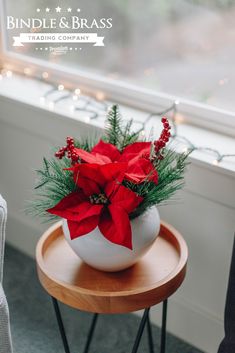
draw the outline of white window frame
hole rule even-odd
[[[7,50],[6,37],[6,27],[4,21],[5,7],[4,0],[0,1],[0,58],[0,65],[22,74],[25,68],[30,68],[33,76],[41,78],[42,72],[46,71],[49,75],[50,81],[56,84],[63,83],[67,88],[72,89],[79,87],[85,93],[94,95],[98,92],[103,92],[107,100],[113,101],[122,104],[126,104],[140,110],[151,112],[163,110],[171,106],[174,101],[179,101],[178,110],[182,115],[185,122],[231,136],[235,136],[235,112],[229,111],[205,104],[200,103],[190,100],[166,94],[153,90],[141,88],[122,81],[115,80],[83,70],[79,70],[68,68],[64,66],[52,63]]]

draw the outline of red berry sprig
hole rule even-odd
[[[161,121],[163,125],[163,129],[161,133],[160,137],[158,140],[154,141],[154,146],[155,158],[159,159],[157,160],[161,160],[164,158],[162,154],[161,155],[161,150],[165,147],[171,136],[170,129],[171,129],[168,119],[165,117],[164,116],[161,120]]]
[[[67,157],[72,160],[72,164],[75,164],[78,160],[79,156],[77,154],[75,150],[74,141],[75,140],[71,137],[67,137],[66,141],[67,145],[63,147],[62,147],[55,153],[55,157],[62,159],[66,154],[67,152]]]

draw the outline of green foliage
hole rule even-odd
[[[123,185],[135,192],[139,195],[143,197],[143,200],[136,209],[129,217],[132,219],[140,215],[153,205],[160,204],[173,196],[184,184],[184,174],[187,163],[188,154],[179,154],[169,149],[164,149],[164,159],[160,160],[155,160],[153,164],[158,173],[158,185],[147,180],[139,185],[126,180],[123,181]],[[48,220],[53,220],[57,217],[46,212],[46,210],[53,207],[62,199],[69,194],[77,189],[73,179],[71,171],[65,169],[71,167],[71,160],[66,157],[60,160],[53,158],[51,160],[43,159],[43,164],[42,168],[36,171],[38,179],[35,187],[36,193],[36,198],[30,202],[26,210],[27,213],[36,216],[43,217]],[[124,125],[121,118],[118,106],[114,105],[110,110],[108,114],[105,135],[102,139],[115,145],[121,151],[128,145],[137,141],[140,133],[131,131],[133,121],[129,121]],[[90,152],[92,148],[97,142],[97,138],[92,140],[87,140],[80,142],[75,140],[75,146]]]
[[[43,158],[43,164],[42,169],[36,170],[37,176],[37,180],[35,188],[36,192],[36,197],[33,201],[29,202],[26,208],[26,213],[32,215],[41,217],[45,217],[49,220],[54,220],[52,219],[58,218],[46,212],[46,210],[55,206],[59,201],[70,193],[76,190],[76,186],[73,180],[71,172],[63,169],[70,168],[71,164],[69,159],[67,158],[60,160],[53,158],[49,161],[45,158]]]
[[[154,205],[159,204],[171,198],[175,193],[177,191],[183,187],[184,181],[184,174],[187,164],[186,160],[188,156],[187,154],[179,154],[169,149],[165,151],[164,159],[159,162],[157,170],[158,172],[158,184],[156,185],[155,183],[147,181],[141,184],[137,185],[132,183],[128,181],[124,181],[124,185],[144,198],[142,202],[130,216],[131,219],[135,218],[146,211],[150,207]]]
[[[125,126],[123,126],[123,124],[118,105],[113,105],[110,109],[108,113],[106,126],[105,135],[102,139],[107,142],[114,144],[121,151],[128,145],[137,141],[139,137],[139,132],[131,132],[132,125],[133,121],[131,120],[127,122]]]

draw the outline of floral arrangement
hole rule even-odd
[[[165,147],[171,136],[169,123],[167,117],[162,118],[163,129],[158,140],[150,141],[141,141],[139,132],[131,132],[132,121],[124,124],[121,118],[118,106],[114,105],[108,112],[105,134],[100,140],[92,143],[87,140],[81,142],[67,136],[66,145],[55,152],[55,157],[50,160],[44,158],[43,169],[37,170],[38,182],[35,188],[37,192],[37,197],[30,205],[28,210],[33,214],[39,216],[44,216],[48,219],[59,217],[67,220],[71,239],[86,235],[98,226],[104,237],[113,243],[132,249],[132,235],[130,221],[139,216],[153,206],[159,204],[168,199],[178,190],[182,187],[187,155],[178,153]]]

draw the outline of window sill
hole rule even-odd
[[[25,105],[28,105],[37,110],[43,111],[51,116],[65,119],[69,118],[74,122],[94,127],[100,131],[104,127],[105,115],[101,115],[98,119],[92,119],[88,121],[87,117],[82,116],[80,112],[71,112],[69,106],[65,101],[58,102],[54,107],[51,103],[49,95],[47,103],[42,97],[51,89],[51,85],[38,80],[14,74],[12,77],[5,77],[0,80],[0,101],[6,100],[10,102],[13,100]],[[218,150],[221,154],[230,154],[235,152],[235,140],[230,137],[204,129],[193,126],[188,124],[180,123],[177,127],[179,135],[184,136],[196,146],[207,147]],[[235,157],[223,161],[216,165],[212,164],[215,158],[209,154],[202,153],[198,151],[194,151],[190,157],[193,162],[204,167],[208,168],[217,173],[222,173],[234,177],[235,175]],[[132,118],[137,121],[142,122],[146,119],[147,113],[136,109],[121,105],[121,111],[126,120]],[[155,117],[150,120],[146,126],[146,135],[148,136],[153,126],[156,133],[160,132],[160,119]],[[8,123],[18,123],[23,128],[23,122],[14,117],[15,121],[10,121],[8,116],[1,114],[0,119]],[[57,92],[58,98],[61,92]],[[30,124],[26,126],[30,130]],[[35,124],[31,121],[32,126]],[[65,90],[62,94],[66,94]]]

